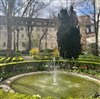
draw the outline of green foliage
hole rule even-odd
[[[12,57],[6,57],[8,58],[4,57],[0,59],[0,63],[7,63],[14,62],[23,61],[24,60],[23,57],[19,56],[16,56]]]
[[[78,59],[78,60],[83,61],[90,61],[99,62],[100,61],[100,57],[99,56],[95,56],[91,54],[89,55],[80,55]]]
[[[17,74],[34,71],[41,70],[46,70],[47,68],[45,66],[46,63],[50,61],[48,60],[34,60],[36,61],[26,62],[17,62],[16,64],[16,62],[4,64],[0,65],[0,78],[3,78],[4,79],[12,76]],[[100,77],[100,63],[98,62],[88,61],[76,60],[78,61],[74,60],[56,60],[59,64],[61,69],[63,69],[63,68],[67,70],[69,70],[65,68],[68,66],[69,63],[72,67],[73,66],[75,65],[77,68],[78,66],[78,68],[77,72],[89,74],[95,76],[93,75]],[[0,99],[15,99],[15,98],[19,99],[23,98],[21,99],[56,99],[52,97],[51,97],[47,96],[49,97],[41,98],[37,98],[32,96],[21,94],[13,93],[15,94],[11,93],[7,93],[3,91],[0,91]],[[91,98],[83,98],[86,99],[93,99]],[[81,56],[82,58],[85,57],[84,58],[87,56]],[[85,66],[89,68],[87,69],[83,68],[86,67]],[[70,97],[70,98],[67,99],[74,99]],[[61,98],[64,99],[66,98]],[[91,57],[93,57],[92,55]],[[4,66],[4,70],[3,68]]]
[[[3,63],[5,58],[3,57],[4,58],[0,58],[0,63]]]
[[[46,49],[42,52],[47,53],[51,53],[53,51],[50,49]]]
[[[24,59],[20,56],[16,57],[14,57],[12,58],[12,62],[23,61]]]
[[[40,60],[43,58],[39,55],[32,55],[33,59]]]
[[[20,54],[20,52],[17,48],[15,52],[16,56],[19,56]]]
[[[66,57],[71,59],[73,57],[75,59],[77,59],[81,51],[80,38],[80,33],[78,29],[74,27],[70,29],[70,32],[66,42]]]
[[[38,59],[40,60],[27,61],[15,62],[10,63],[0,64],[0,78],[3,78],[4,79],[17,74],[23,73],[36,71],[40,70],[41,71],[46,70],[49,68],[45,65],[47,65],[47,62],[51,62],[51,60],[42,60]],[[84,72],[88,74],[94,75],[95,74],[96,76],[100,75],[100,62],[87,61],[77,60],[78,61],[74,60],[56,60],[56,61],[62,70],[63,69],[69,70],[68,67],[69,69],[68,65],[70,64],[71,71],[72,69],[73,71],[73,66],[76,66],[78,68],[77,72],[81,72],[85,73]],[[86,66],[88,69],[83,68]]]
[[[0,89],[0,99],[84,99],[82,98],[74,98],[70,97],[66,98],[56,98],[58,97],[55,98],[50,96],[46,97],[42,97],[38,95],[34,95],[32,96],[24,94],[15,93],[5,92],[4,91]],[[83,98],[86,99],[95,99],[93,98],[89,97],[91,98]],[[99,99],[98,97],[97,99]]]
[[[71,7],[70,11],[70,15],[68,14],[67,9],[62,9],[60,12],[59,17],[58,15],[60,22],[60,24],[59,29],[57,33],[57,37],[58,47],[60,51],[60,56],[64,58],[66,58],[73,59],[71,58],[77,59],[81,51],[80,36],[80,32],[78,28],[76,27],[77,25],[77,20],[75,12],[73,9],[73,7]]]
[[[57,48],[55,48],[52,53],[53,57],[59,57],[59,52]]]
[[[32,48],[30,51],[30,55],[39,55],[39,49],[37,48]]]
[[[9,93],[11,92],[7,93],[9,92],[5,92],[1,90],[0,91],[0,98],[3,99],[41,99],[41,96],[37,95],[32,95],[34,96],[24,94],[14,93]]]

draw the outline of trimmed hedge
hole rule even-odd
[[[78,59],[80,61],[89,61],[100,62],[100,56],[87,55],[80,55]]]
[[[20,56],[16,57],[12,57],[14,58],[8,57],[7,58],[5,57],[0,58],[0,63],[7,63],[14,62],[23,61],[24,59]]]
[[[31,72],[42,71],[46,70],[50,70],[50,65],[53,65],[53,61],[49,60],[32,60],[34,61],[30,61],[14,62],[2,64],[0,64],[0,78],[6,79],[7,78],[14,75],[24,73]],[[77,61],[71,60],[72,61],[68,60],[56,60],[56,64],[59,65],[59,68],[62,69],[73,71],[73,70],[77,70],[77,72],[83,72],[94,75],[96,74],[97,76],[100,72],[100,63],[96,62],[81,61]]]
[[[46,60],[45,62],[43,61],[38,60],[40,61],[29,61],[15,62],[8,63],[2,64],[0,64],[0,78],[1,78],[5,79],[14,75],[23,73],[32,72],[41,71],[46,70],[45,64],[46,66]]]

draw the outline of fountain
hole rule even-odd
[[[53,84],[56,84],[57,82],[57,69],[55,63],[55,58],[53,58],[53,76],[52,74],[53,78]]]
[[[100,81],[97,80],[87,76],[84,76],[77,74],[64,71],[57,71],[57,67],[55,58],[54,57],[52,61],[53,65],[53,69],[52,72],[47,71],[41,72],[36,72],[32,74],[33,73],[29,74],[26,74],[26,76],[24,76],[18,79],[18,78],[14,80],[13,81],[11,84],[11,88],[16,92],[17,92],[33,95],[40,95],[42,97],[48,96],[57,97],[65,97],[63,98],[68,97],[79,98],[85,96],[83,97],[88,97],[92,96],[97,92],[99,92],[100,85]],[[51,75],[52,73],[52,77]]]

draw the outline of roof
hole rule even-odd
[[[55,23],[54,19],[50,19],[36,18],[31,18],[21,17],[23,18],[19,17],[12,17],[12,21],[11,19],[12,23],[11,21],[12,25],[13,25],[27,26],[28,25],[40,27],[38,26],[48,27],[46,26],[53,27],[54,27],[56,23]],[[7,17],[5,16],[0,16],[0,25],[7,25]]]

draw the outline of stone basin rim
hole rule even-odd
[[[11,88],[11,84],[16,80],[25,76],[28,76],[36,74],[46,73],[50,73],[50,71],[40,71],[38,72],[33,72],[21,74],[11,77],[5,80],[1,83],[0,88],[1,88],[6,92],[10,92],[15,93],[15,91]],[[95,78],[88,75],[87,75],[76,73],[64,71],[61,71],[61,72],[72,75],[73,76],[81,77],[87,80],[93,81],[94,82],[99,85],[100,85],[100,80]]]

